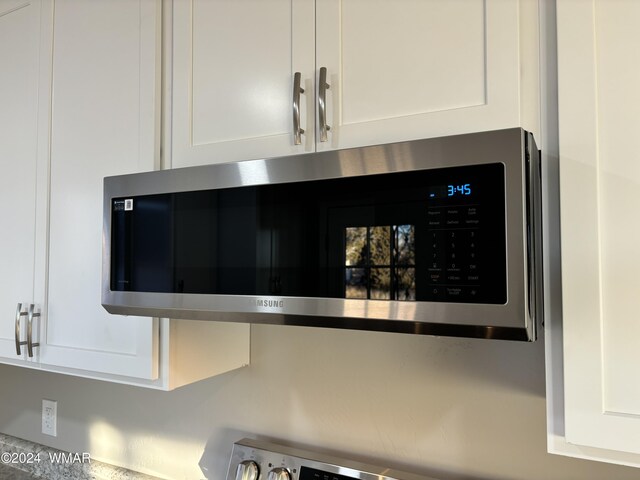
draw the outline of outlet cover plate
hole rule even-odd
[[[42,433],[48,435],[53,436],[57,436],[57,401],[42,399]]]

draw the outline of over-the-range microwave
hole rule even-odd
[[[440,335],[534,341],[542,319],[541,159],[532,135],[519,128],[503,130],[284,157],[185,168],[104,178],[104,207],[102,305],[111,313],[175,318],[328,327]]]

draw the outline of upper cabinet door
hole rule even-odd
[[[316,68],[326,67],[329,87],[326,95],[327,121],[330,127],[328,141],[318,143],[318,150],[348,147],[521,126],[538,133],[538,20],[537,3],[499,0],[384,0],[373,2],[366,0],[324,0],[317,2]]]
[[[180,167],[300,153],[314,150],[314,0],[250,0],[239,2],[219,0],[180,0],[173,3],[172,167]],[[302,93],[299,106],[300,126],[305,131],[298,146],[294,141],[293,122],[294,74],[300,72]]]
[[[84,371],[151,379],[158,376],[158,324],[152,318],[111,316],[101,306],[103,180],[105,176],[153,170],[159,163],[160,2],[153,0],[111,0],[107,2],[79,2],[75,0],[56,0],[54,21],[53,76],[53,93],[50,166],[50,217],[48,310],[41,333],[40,360],[44,369],[59,367],[74,368],[79,375]]]
[[[26,1],[6,1],[0,3],[0,99],[0,190],[4,200],[0,215],[2,230],[0,237],[0,325],[0,356],[9,359],[25,358],[24,354],[17,356],[15,341],[15,321],[18,302],[23,303],[23,312],[27,311],[29,304],[34,303],[34,269],[36,265],[36,253],[37,222],[41,220],[41,201],[46,199],[46,185],[39,184],[43,153],[38,142],[39,118],[39,105],[47,103],[46,92],[40,92],[41,85],[47,86],[48,72],[42,71],[45,80],[41,81],[40,62],[42,56],[47,57],[41,43],[40,26],[41,17],[45,16],[40,0]],[[26,340],[26,316],[21,316],[20,341]],[[37,255],[42,258],[45,245],[38,245],[43,251]]]
[[[636,27],[640,14],[640,3],[635,0],[608,1],[562,0],[558,5],[559,123],[563,311],[565,428],[566,440],[571,444],[608,449],[599,457],[612,461],[640,466],[640,455],[622,457],[619,452],[640,453],[640,277],[640,224],[637,219],[640,208],[640,163],[637,138],[640,127],[640,89],[640,30]]]

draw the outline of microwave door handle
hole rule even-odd
[[[326,93],[330,86],[327,82],[327,67],[321,67],[319,73],[318,96],[318,107],[320,142],[327,142],[328,138],[327,132],[330,131],[330,127],[327,123],[326,110]]]
[[[301,137],[305,132],[300,125],[300,94],[305,92],[301,85],[301,73],[296,71],[294,75],[293,90],[293,126],[294,144],[299,145],[303,142]]]

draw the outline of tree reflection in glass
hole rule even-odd
[[[345,264],[348,266],[360,266],[368,263],[368,252],[367,227],[348,227],[346,230],[346,260]]]
[[[402,300],[411,301],[415,300],[415,229],[413,225],[394,225],[387,226],[347,227],[345,231],[345,298],[353,298],[387,300]]]
[[[370,299],[387,300],[391,299],[391,268],[370,268]]]
[[[351,298],[366,299],[368,294],[366,269],[362,268],[346,268],[346,298]]]
[[[413,225],[400,225],[394,228],[396,232],[396,245],[397,265],[413,265],[415,262],[415,229]]]
[[[395,272],[396,287],[395,296],[396,300],[411,301],[416,301],[415,282],[415,268],[398,268]]]
[[[374,227],[369,227],[370,247],[371,256],[370,265],[390,265],[391,247],[390,226],[376,226]]]

